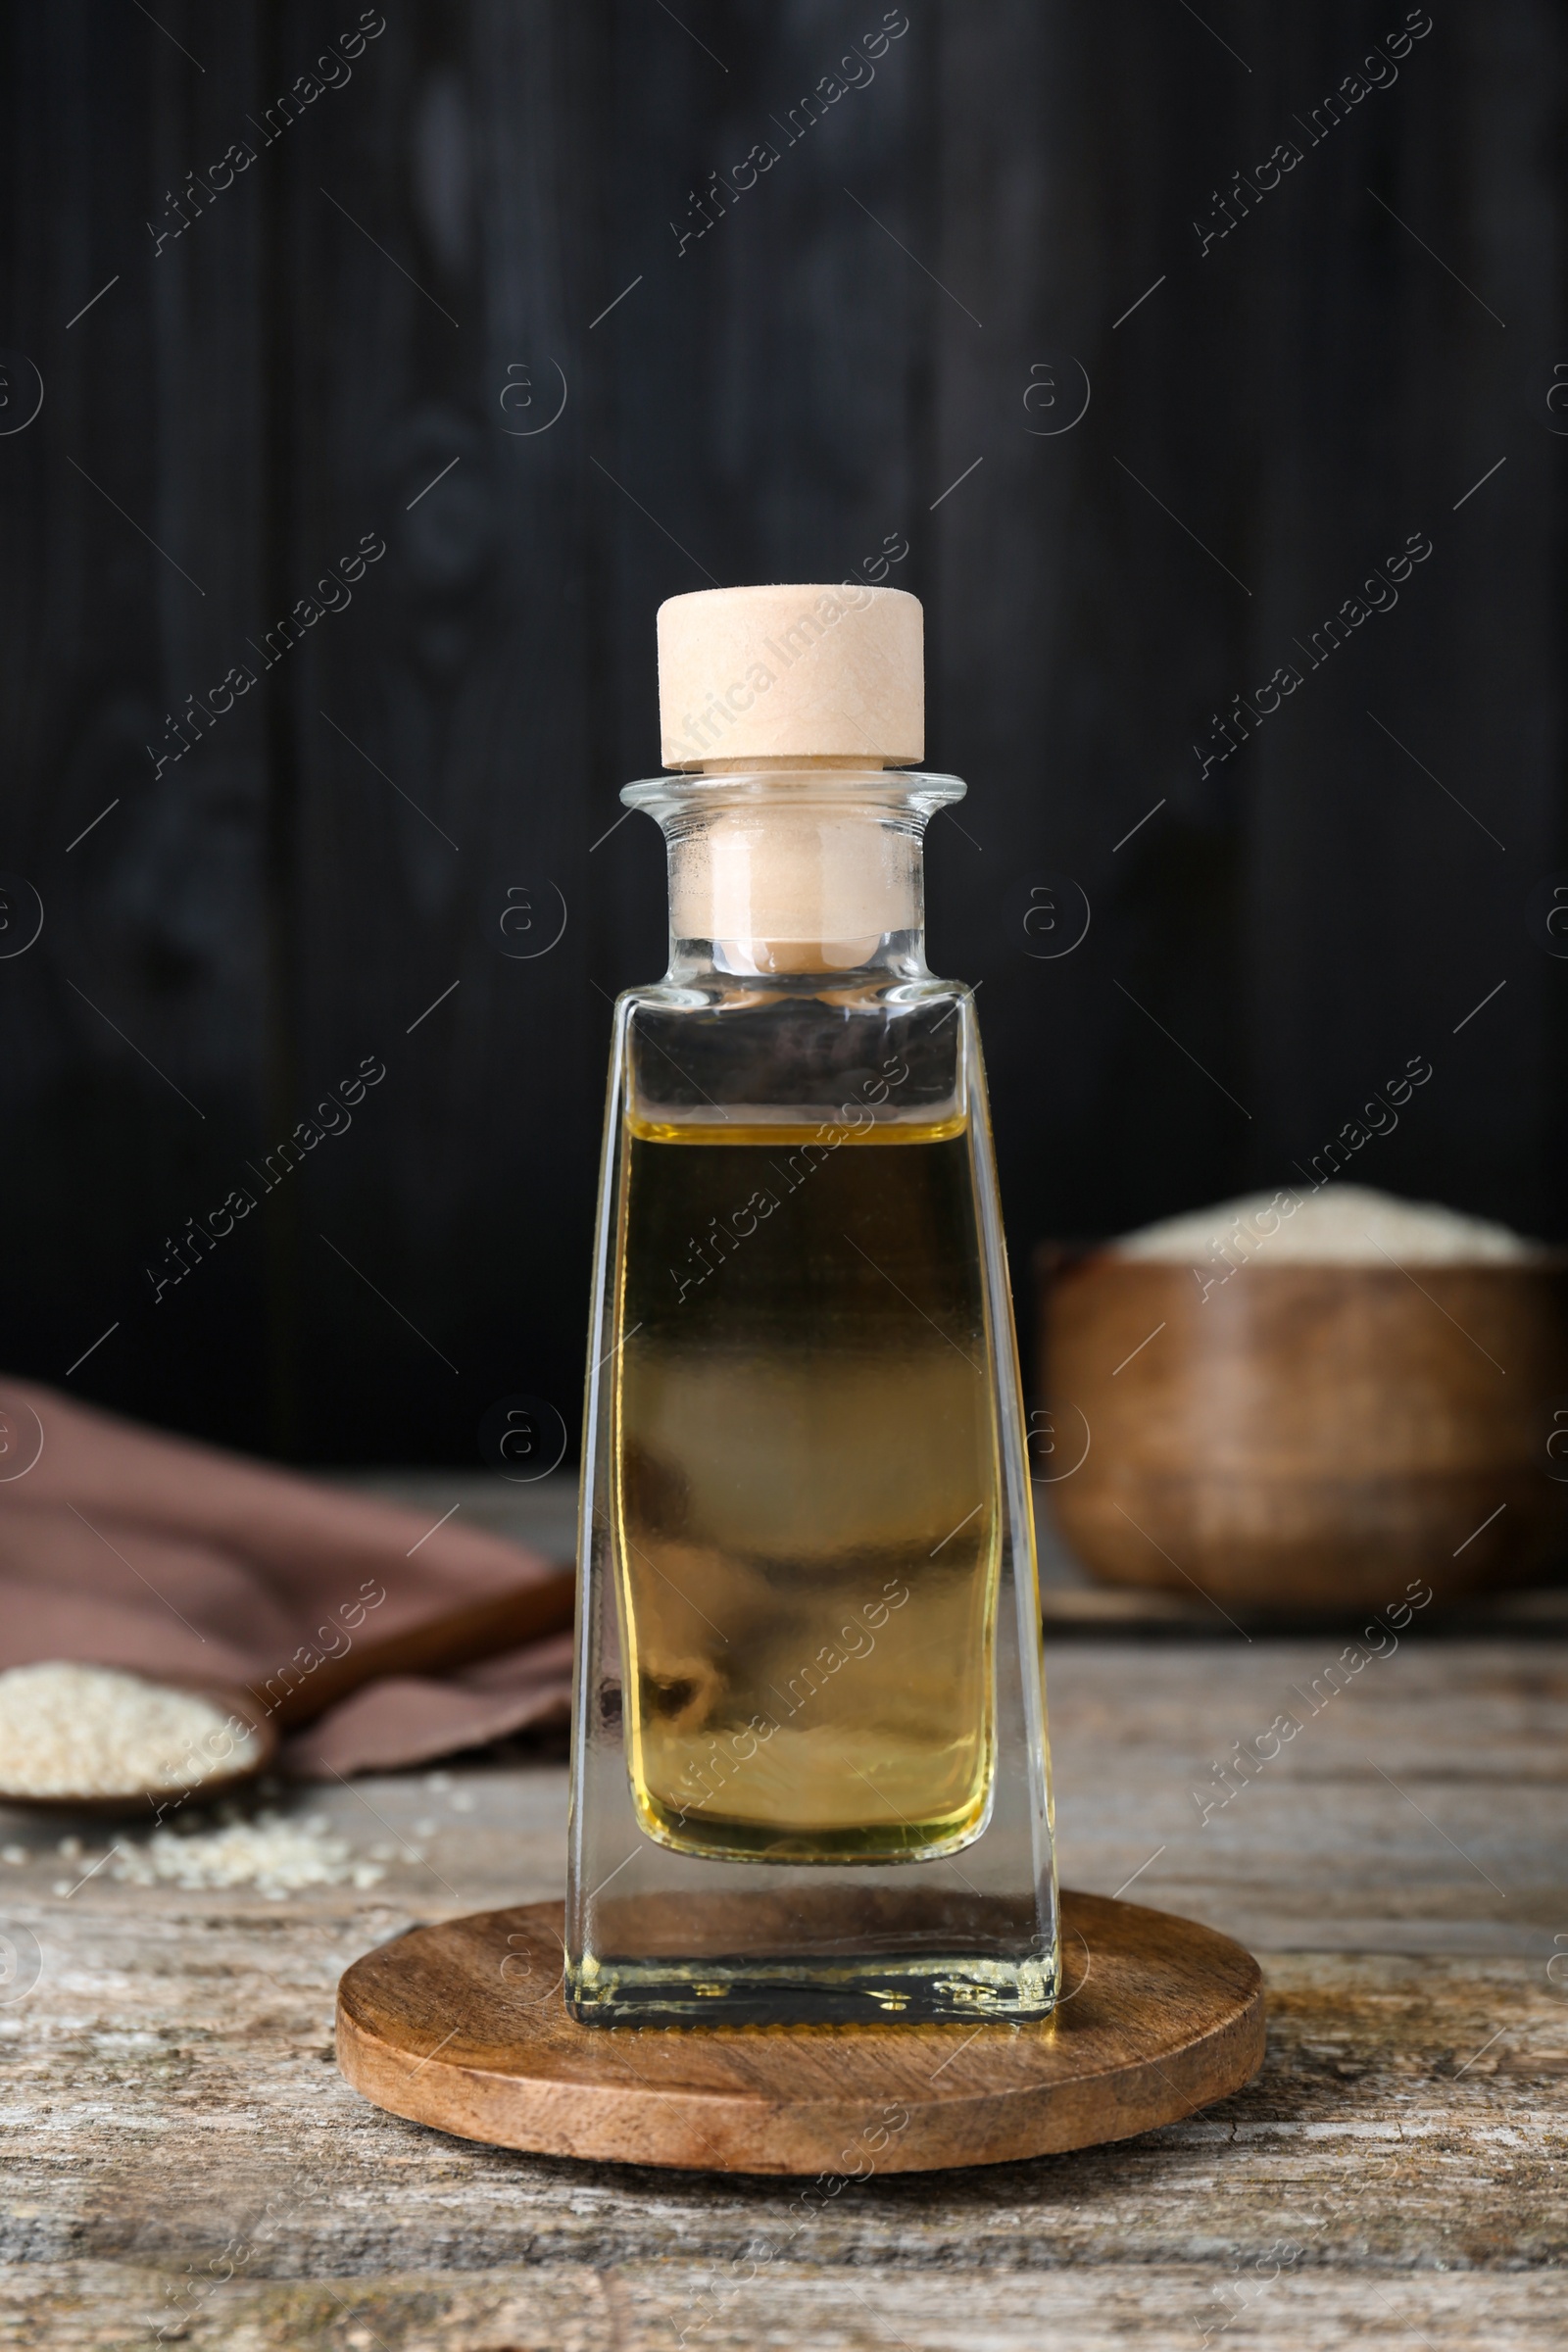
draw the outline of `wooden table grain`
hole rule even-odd
[[[1256,2082],[1221,2108],[1117,2147],[996,2168],[820,2184],[573,2165],[466,2144],[383,2115],[348,2090],[331,2058],[332,1988],[345,1963],[412,1923],[562,1890],[565,1775],[559,1763],[482,1763],[295,1791],[287,1803],[397,1857],[374,1888],[323,1887],[289,1896],[141,1888],[87,1870],[105,1839],[63,1859],[59,1825],[1,1818],[0,1920],[36,1936],[42,1973],[24,1997],[0,2000],[4,2202],[0,2343],[64,2351],[172,2342],[232,2352],[1034,2352],[1037,2346],[1442,2347],[1535,2348],[1563,2334],[1568,2079],[1568,1868],[1564,1733],[1568,1649],[1543,1637],[1422,1638],[1348,1672],[1344,1632],[1250,1640],[1221,1626],[1218,1639],[1053,1638],[1050,1674],[1062,1868],[1067,1883],[1193,1914],[1251,1945],[1269,1983],[1269,2056]],[[1301,1728],[1251,1777],[1214,1772],[1286,1713]]]

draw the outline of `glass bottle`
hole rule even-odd
[[[616,1004],[596,1247],[583,1460],[565,1991],[574,2018],[610,2024],[1041,2017],[1056,1996],[1055,1896],[1033,1526],[1011,1307],[972,993],[929,973],[923,956],[922,836],[932,812],[963,796],[961,781],[887,763],[919,753],[919,604],[898,591],[809,588],[722,591],[672,600],[660,613],[666,746],[687,767],[621,794],[662,825],[670,862],[669,970]],[[763,712],[705,741],[686,692],[694,662],[702,678],[750,677]]]

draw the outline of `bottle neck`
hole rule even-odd
[[[668,856],[671,979],[688,981],[711,974],[753,978],[889,973],[902,978],[924,976],[923,833],[932,812],[963,796],[965,786],[953,777],[819,760],[729,765],[713,772],[665,776],[626,787],[621,799],[655,816],[664,832]]]

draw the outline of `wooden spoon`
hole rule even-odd
[[[186,1692],[208,1700],[229,1732],[236,1723],[251,1737],[251,1760],[241,1765],[215,1769],[190,1781],[114,1794],[64,1791],[47,1794],[0,1787],[0,1806],[47,1813],[122,1818],[150,1808],[156,1820],[178,1809],[197,1793],[205,1800],[225,1794],[261,1774],[276,1761],[279,1733],[253,1692],[239,1687],[181,1676],[148,1676],[135,1670],[116,1668],[110,1670],[147,1684],[151,1689]]]
[[[0,1805],[45,1812],[122,1816],[150,1807],[160,1817],[196,1795],[205,1800],[227,1793],[266,1771],[277,1758],[280,1734],[303,1727],[358,1689],[388,1676],[435,1673],[478,1661],[570,1628],[574,1613],[575,1572],[565,1568],[547,1578],[464,1605],[379,1641],[358,1641],[340,1657],[322,1658],[309,1671],[286,1666],[259,1685],[243,1688],[176,1676],[136,1678],[152,1685],[200,1694],[253,1737],[256,1753],[245,1765],[205,1774],[188,1783],[111,1795],[84,1792],[41,1794],[0,1787]]]

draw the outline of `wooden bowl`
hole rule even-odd
[[[1045,1249],[1040,1253],[1043,1393],[1059,1411],[1075,1405],[1088,1421],[1089,1448],[1078,1470],[1049,1487],[1064,1538],[1086,1566],[1103,1581],[1203,1594],[1258,1608],[1383,1606],[1424,1582],[1439,1601],[1531,1580],[1548,1568],[1568,1538],[1568,1487],[1554,1483],[1547,1447],[1554,1404],[1568,1407],[1568,1259],[1396,1267],[1250,1262],[1203,1293],[1190,1265]]]

